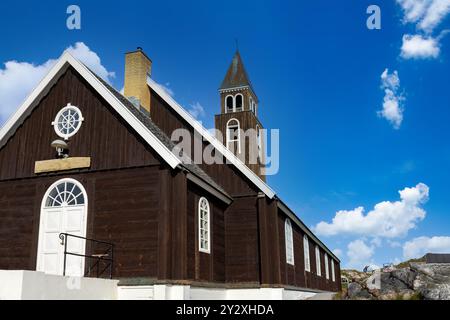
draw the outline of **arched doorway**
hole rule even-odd
[[[40,219],[37,264],[37,270],[50,274],[62,275],[64,266],[64,247],[63,242],[59,237],[60,233],[66,233],[77,236],[86,237],[86,228],[88,201],[86,192],[83,186],[77,181],[73,179],[63,179],[54,183],[47,191],[42,201]],[[84,276],[84,258],[72,255],[66,255],[66,275],[71,276]],[[85,240],[70,237],[67,241],[67,251],[73,253],[85,255]]]

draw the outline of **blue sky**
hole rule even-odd
[[[213,127],[213,115],[219,112],[218,88],[235,51],[235,38],[239,38],[239,49],[260,101],[260,119],[266,128],[280,128],[280,172],[268,179],[270,184],[307,225],[311,226],[331,249],[337,250],[344,266],[359,268],[368,263],[380,265],[429,251],[450,251],[449,212],[450,150],[448,121],[450,117],[450,35],[444,35],[450,27],[448,8],[433,7],[435,0],[426,0],[427,6],[415,16],[404,0],[374,1],[229,1],[225,2],[211,1],[129,1],[125,3],[109,1],[75,1],[81,8],[81,30],[67,30],[66,23],[68,1],[0,4],[2,39],[0,46],[0,110],[1,124],[15,107],[8,97],[24,95],[19,86],[7,86],[16,66],[26,67],[38,77],[45,72],[48,59],[55,59],[67,48],[81,41],[100,58],[103,69],[114,86],[119,89],[123,87],[124,53],[141,45],[153,61],[153,78],[173,91],[175,99],[189,109],[199,103],[205,111],[199,118],[207,128]],[[368,30],[366,8],[375,3],[381,8],[381,30]],[[394,103],[394,114],[383,117],[377,112],[383,109],[386,90],[392,90],[387,102]],[[342,217],[348,219],[347,227],[331,220],[343,209]],[[384,87],[381,76],[387,68],[385,82],[396,83]],[[398,191],[406,188],[405,200],[401,203]],[[20,74],[20,81],[33,83],[26,74]],[[385,205],[366,216],[375,206],[384,201]],[[396,225],[406,226],[396,233],[391,230]],[[355,208],[364,207],[365,211],[358,217]],[[401,117],[398,129],[392,121]],[[17,61],[8,68],[4,62]],[[393,232],[377,232],[385,227]]]

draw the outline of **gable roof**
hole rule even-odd
[[[184,163],[172,152],[174,146],[171,140],[153,123],[149,117],[139,110],[127,99],[106,82],[94,73],[86,66],[66,51],[13,115],[11,116],[0,130],[0,149],[4,146],[17,129],[39,103],[42,98],[49,92],[51,88],[70,66],[74,68],[112,107],[137,133],[153,149],[163,158],[171,168],[181,167],[188,171],[196,177],[196,183],[200,179],[213,188],[212,192],[218,197],[226,202],[231,202],[231,197],[212,179],[200,168],[196,164]],[[215,194],[214,190],[220,192]]]
[[[226,89],[249,86],[253,90],[249,77],[246,71],[241,57],[239,51],[236,52],[230,65],[223,81],[220,87],[221,90]]]
[[[8,140],[15,132],[25,119],[38,104],[43,97],[47,94],[53,85],[67,69],[70,65],[103,97],[113,108],[119,115],[123,117],[150,146],[173,168],[177,167],[181,162],[167,147],[163,142],[154,135],[144,123],[137,118],[129,109],[124,107],[122,101],[109,90],[101,80],[96,76],[83,64],[66,51],[51,69],[49,72],[26,99],[16,112],[14,113],[0,130],[0,148],[4,146]]]

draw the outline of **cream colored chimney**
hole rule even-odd
[[[124,94],[127,98],[131,98],[133,100],[137,100],[143,108],[150,112],[150,90],[147,84],[147,77],[151,75],[151,70],[152,62],[139,46],[136,51],[126,53],[125,60],[125,71],[124,90]]]

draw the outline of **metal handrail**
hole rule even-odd
[[[64,247],[64,258],[63,275],[66,275],[66,260],[67,255],[82,257],[96,260],[93,266],[89,262],[89,267],[87,271],[84,276],[91,276],[91,270],[96,267],[96,277],[98,278],[109,268],[109,278],[112,279],[112,275],[114,262],[114,244],[94,239],[87,238],[66,233],[60,233],[59,238],[63,241]],[[84,255],[77,253],[67,251],[67,245],[69,237],[81,239],[87,241],[94,243],[107,245],[108,249],[101,255]],[[109,262],[100,272],[100,261],[105,261]],[[103,257],[102,255],[106,255],[108,257]]]

